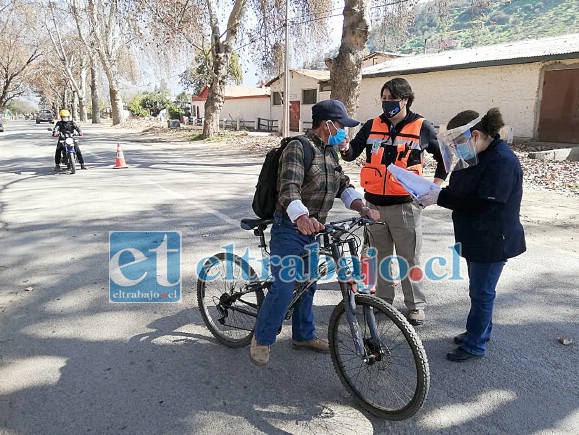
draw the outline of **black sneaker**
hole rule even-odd
[[[60,169],[60,164],[56,164],[54,168],[55,171],[59,171],[61,168]]]
[[[463,362],[472,359],[479,359],[483,357],[483,355],[475,355],[468,352],[459,347],[454,350],[448,353],[447,352],[446,358],[451,361],[456,362]]]
[[[465,343],[466,339],[466,332],[459,334],[453,338],[453,342],[458,345],[461,345]],[[490,341],[490,338],[489,337],[486,341],[487,345]]]
[[[88,169],[83,163],[81,166],[82,171],[83,170],[88,170]]]

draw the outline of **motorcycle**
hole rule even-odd
[[[68,169],[70,170],[71,174],[75,174],[78,161],[75,147],[78,143],[78,140],[75,138],[79,135],[76,131],[72,133],[59,131],[58,142],[63,144],[61,150],[62,154],[61,161],[64,164],[66,164]],[[52,131],[52,129],[48,128],[47,131]]]

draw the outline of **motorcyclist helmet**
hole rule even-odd
[[[69,110],[65,109],[61,109],[59,113],[59,117],[60,116],[62,120],[67,121],[69,121],[71,116]]]

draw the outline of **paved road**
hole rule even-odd
[[[415,418],[401,422],[380,421],[355,408],[331,367],[330,356],[292,352],[287,326],[272,351],[272,361],[266,369],[250,365],[247,348],[236,350],[217,345],[203,325],[194,296],[196,262],[228,243],[255,247],[252,236],[238,227],[239,218],[247,216],[260,160],[228,148],[207,144],[157,143],[152,139],[119,129],[87,126],[81,145],[90,169],[73,175],[52,172],[54,143],[45,126],[23,121],[6,123],[6,132],[0,135],[0,223],[0,434],[152,433],[325,433],[356,434],[383,433],[516,434],[579,433],[579,314],[578,281],[579,258],[570,238],[566,244],[529,238],[527,254],[509,261],[499,285],[493,342],[485,360],[457,364],[446,361],[444,355],[452,346],[450,338],[464,328],[468,304],[465,282],[438,281],[425,284],[430,300],[427,325],[418,329],[429,357],[432,380],[428,402]],[[184,300],[178,304],[113,304],[108,301],[109,231],[171,231],[182,232]],[[447,255],[453,240],[448,211],[435,208],[425,211],[423,256]],[[319,332],[325,333],[333,306],[340,296],[330,283],[318,292],[315,300]],[[116,142],[120,142],[130,169],[114,170]],[[576,339],[573,345],[563,346],[556,339],[563,336]],[[341,208],[333,216],[347,216]]]

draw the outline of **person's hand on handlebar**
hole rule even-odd
[[[377,221],[380,219],[380,215],[379,211],[371,208],[365,205],[362,200],[357,199],[352,202],[350,207],[351,209],[359,212],[361,217],[366,217],[375,221]]]
[[[317,219],[304,214],[298,217],[295,222],[297,225],[298,229],[302,234],[307,235],[313,235],[325,229],[324,225],[320,223]]]
[[[373,220],[374,221],[379,221],[380,217],[380,214],[378,210],[372,209],[366,206],[364,206],[360,211],[360,216],[362,217],[366,217]]]

